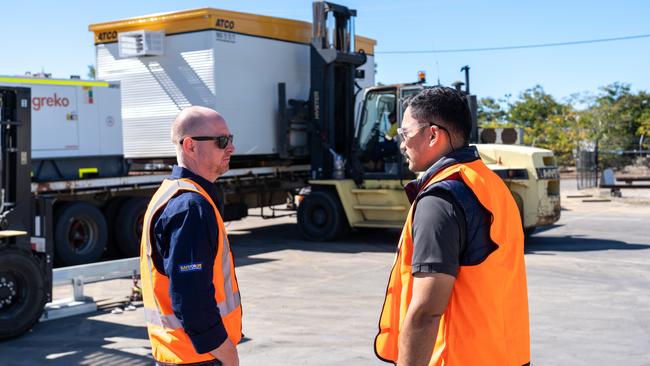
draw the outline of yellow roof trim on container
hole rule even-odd
[[[4,77],[0,76],[0,82],[27,84],[59,85],[76,86],[106,87],[110,86],[108,82],[100,81],[92,81],[70,80],[53,79],[43,78],[15,77]]]
[[[308,44],[311,40],[311,23],[287,19],[209,8],[198,9],[149,15],[122,20],[93,24],[89,25],[89,31],[93,32],[95,44],[110,43],[116,42],[118,33],[140,30],[163,31],[168,35],[207,30],[218,30],[298,43]],[[373,54],[376,41],[356,35],[356,42],[361,45],[357,49],[363,48],[366,53]]]
[[[357,51],[362,50],[366,53],[369,54],[373,55],[374,53],[374,47],[377,43],[376,40],[369,38],[357,35],[355,37],[355,46],[357,49]]]

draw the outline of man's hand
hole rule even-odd
[[[211,355],[221,362],[223,366],[239,366],[239,362],[238,353],[236,348],[234,344],[227,338],[219,347],[209,352]]]
[[[416,273],[413,279],[413,294],[400,332],[398,358],[397,365],[412,366],[428,365],[431,358],[439,326],[440,317],[446,309],[456,277],[442,273]]]

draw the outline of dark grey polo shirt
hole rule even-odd
[[[420,198],[416,206],[413,221],[413,246],[412,269],[413,274],[421,272],[428,273],[444,273],[456,277],[459,269],[461,253],[465,250],[466,232],[466,222],[463,210],[450,193],[442,190],[438,190]]]

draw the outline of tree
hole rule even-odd
[[[88,71],[87,75],[89,79],[95,79],[96,77],[96,70],[94,65],[88,65]]]
[[[485,98],[481,98],[478,103],[477,122],[480,127],[502,127],[507,124],[506,118],[507,112],[503,110],[501,105],[498,101],[490,97]]]
[[[550,116],[562,114],[564,106],[556,101],[551,95],[546,93],[540,85],[536,85],[535,87],[528,89],[519,95],[519,99],[509,106],[508,119],[517,126],[527,129],[529,133],[534,133],[536,129],[542,128]]]
[[[639,119],[639,126],[637,130],[637,135],[639,136],[639,140],[644,142],[640,144],[640,149],[644,149],[646,150],[650,149],[650,143],[647,141],[650,140],[650,109],[646,109],[641,115]]]
[[[634,94],[629,84],[619,83],[614,83],[600,88],[600,93],[592,97],[588,108],[582,113],[585,120],[590,121],[590,134],[593,139],[598,140],[602,166],[619,168],[632,162],[632,156],[623,154],[624,151],[633,150],[639,148],[639,144],[650,130],[650,95],[644,91]]]
[[[613,83],[599,89],[597,94],[574,94],[562,103],[543,90],[542,86],[537,85],[522,92],[514,102],[510,103],[492,98],[484,98],[479,101],[478,122],[481,127],[502,127],[508,125],[524,128],[524,144],[553,150],[560,164],[568,165],[574,163],[573,152],[580,141],[598,141],[601,165],[608,167],[621,167],[632,162],[632,156],[623,154],[624,151],[638,149],[650,149],[650,94],[644,91],[633,92],[629,84],[621,83]],[[581,106],[580,111],[573,106]]]
[[[513,125],[524,128],[524,143],[528,145],[546,148],[554,151],[560,163],[565,165],[573,163],[573,151],[577,139],[581,135],[578,128],[580,120],[577,113],[571,105],[558,102],[539,85],[534,87],[526,90],[510,105],[507,113],[508,119]]]

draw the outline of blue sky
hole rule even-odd
[[[376,81],[386,83],[415,81],[418,70],[426,70],[429,83],[436,83],[438,76],[442,84],[447,85],[464,77],[460,70],[463,65],[471,66],[471,89],[479,98],[488,96],[499,98],[510,95],[514,98],[526,89],[538,84],[560,100],[576,92],[597,92],[598,87],[615,82],[630,83],[633,90],[650,90],[650,37],[622,41],[555,47],[484,52],[405,54],[382,54],[387,51],[482,48],[577,41],[650,34],[650,1],[638,0],[596,1],[520,1],[492,1],[446,0],[428,1],[342,0],[337,2],[358,10],[357,33],[377,40],[376,55],[377,70]],[[72,74],[87,75],[87,65],[94,63],[94,48],[92,34],[87,30],[89,24],[169,11],[209,7],[311,21],[311,0],[187,1],[112,0],[108,2],[58,0],[54,1],[4,1],[0,12],[0,75],[21,75],[28,71],[37,72],[43,69],[56,77],[67,77]]]

